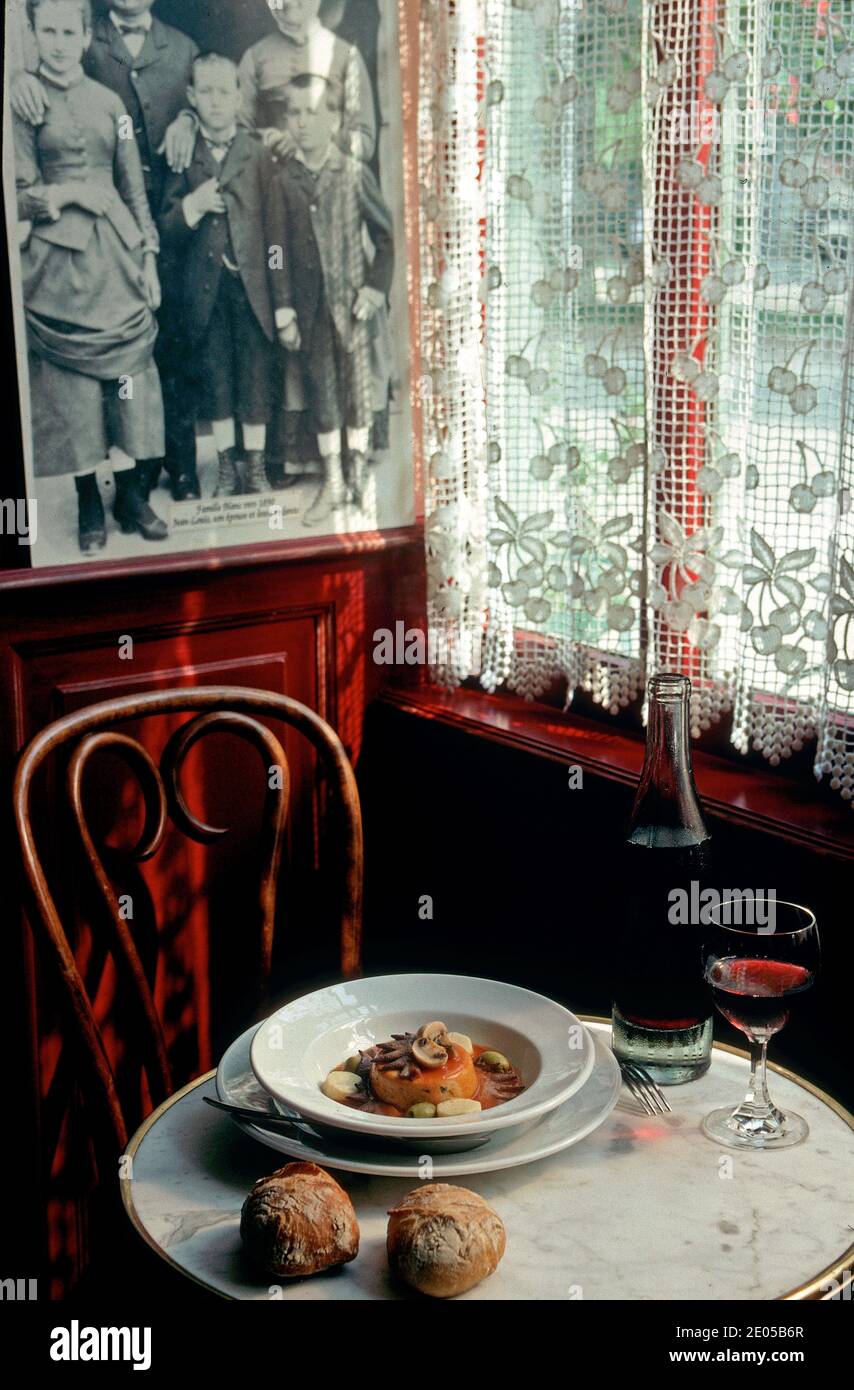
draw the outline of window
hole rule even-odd
[[[488,689],[501,681],[534,698],[560,673],[612,710],[632,701],[655,669],[681,670],[693,678],[696,731],[733,712],[733,743],[778,762],[816,736],[815,769],[849,800],[854,792],[854,583],[851,239],[854,214],[854,41],[827,0],[751,0],[725,9],[711,0],[470,0],[433,0],[422,12],[423,355],[427,369],[428,545],[432,621],[447,651],[435,674],[450,684],[474,671]]]

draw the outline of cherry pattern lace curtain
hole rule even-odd
[[[735,747],[760,750],[775,764],[815,738],[815,770],[848,800],[854,792],[854,404],[852,398],[854,183],[854,3],[850,0],[651,0],[425,0],[421,7],[422,379],[427,437],[427,538],[434,678],[451,686],[471,674],[535,698],[560,674],[613,712],[636,698],[653,671],[680,671],[692,677],[694,734],[732,710]]]

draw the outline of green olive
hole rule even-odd
[[[343,1065],[343,1069],[349,1072],[356,1072],[361,1061],[361,1054],[356,1054],[347,1058]]]
[[[428,1102],[420,1102],[411,1106],[407,1112],[407,1116],[411,1118],[421,1119],[432,1118],[436,1116],[436,1106]]]
[[[502,1053],[495,1051],[485,1051],[477,1060],[477,1064],[489,1070],[493,1071],[506,1072],[512,1070],[512,1065],[508,1059]]]

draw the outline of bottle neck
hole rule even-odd
[[[689,733],[689,702],[687,690],[680,696],[659,696],[651,689],[648,710],[648,726],[645,761],[633,808],[628,837],[630,843],[656,847],[686,847],[699,844],[709,838],[693,779]]]

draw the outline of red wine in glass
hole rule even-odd
[[[771,1100],[767,1088],[766,1053],[769,1039],[784,1027],[799,1002],[815,981],[820,967],[819,934],[814,914],[803,905],[782,901],[770,893],[754,900],[746,921],[742,921],[742,895],[709,909],[703,949],[704,974],[719,1012],[746,1036],[750,1046],[751,1070],[746,1096],[736,1108],[721,1106],[704,1117],[702,1131],[717,1143],[731,1147],[757,1149],[785,1148],[804,1141],[809,1132],[806,1120],[792,1112],[784,1113]]]
[[[814,983],[815,973],[802,965],[779,960],[735,956],[713,961],[707,973],[715,1004],[723,1016],[735,1027],[747,1035],[770,1038],[785,1026],[797,1001]]]

